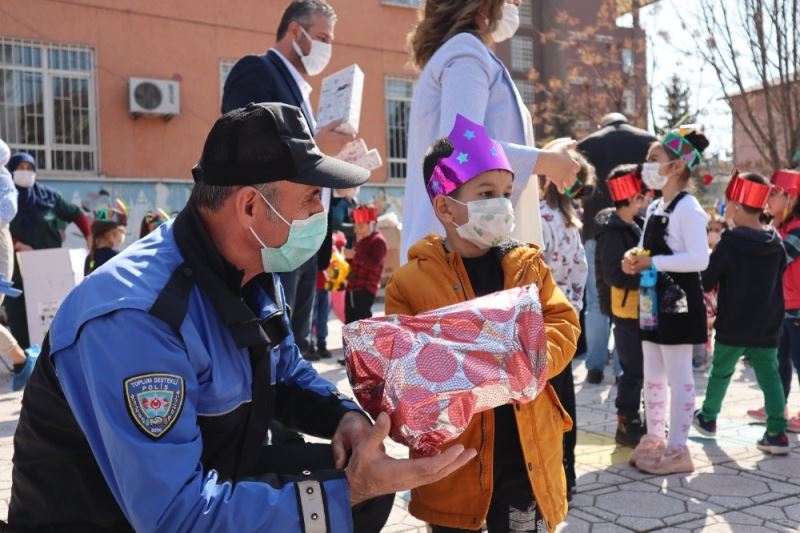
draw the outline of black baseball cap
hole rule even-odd
[[[301,111],[298,107],[280,103],[251,103],[245,107],[233,110],[219,117],[208,134],[200,161],[191,171],[195,182],[219,186],[252,185],[284,180],[307,185],[340,189],[355,187],[365,183],[371,174],[368,170],[325,155],[317,147]]]

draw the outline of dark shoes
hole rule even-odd
[[[328,359],[332,358],[332,355],[330,351],[324,346],[319,346],[317,350],[318,355],[323,359]]]
[[[758,449],[766,453],[777,455],[786,455],[790,453],[789,441],[785,432],[772,436],[765,432],[764,436],[757,443]]]
[[[703,415],[701,409],[697,409],[694,413],[692,421],[692,426],[702,435],[709,437],[716,437],[717,427],[716,421],[707,420]]]
[[[641,439],[647,432],[646,426],[641,420],[638,415],[632,416],[618,415],[618,425],[615,436],[615,440],[619,445],[635,448],[639,443]]]
[[[602,383],[604,378],[604,374],[602,369],[589,369],[587,375],[586,381],[591,384],[598,384]]]
[[[318,354],[315,348],[310,347],[301,355],[304,359],[310,362],[316,362],[321,359],[320,354]]]

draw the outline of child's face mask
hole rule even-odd
[[[514,211],[510,200],[506,198],[495,198],[472,201],[465,203],[450,197],[453,201],[467,207],[468,219],[465,224],[459,225],[453,222],[459,236],[472,243],[481,249],[486,249],[500,245],[508,240],[514,228]]]

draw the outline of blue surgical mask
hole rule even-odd
[[[290,223],[261,195],[262,198],[269,208],[285,223],[290,227],[288,238],[284,244],[277,248],[267,247],[251,226],[250,231],[262,247],[261,252],[263,268],[266,273],[273,273],[292,272],[302,265],[318,252],[327,234],[327,212],[323,211],[301,220],[295,220]]]

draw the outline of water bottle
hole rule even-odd
[[[647,331],[651,331],[657,329],[658,325],[658,306],[657,287],[658,273],[652,265],[650,268],[641,272],[640,277],[639,306],[639,313],[640,329]]]

